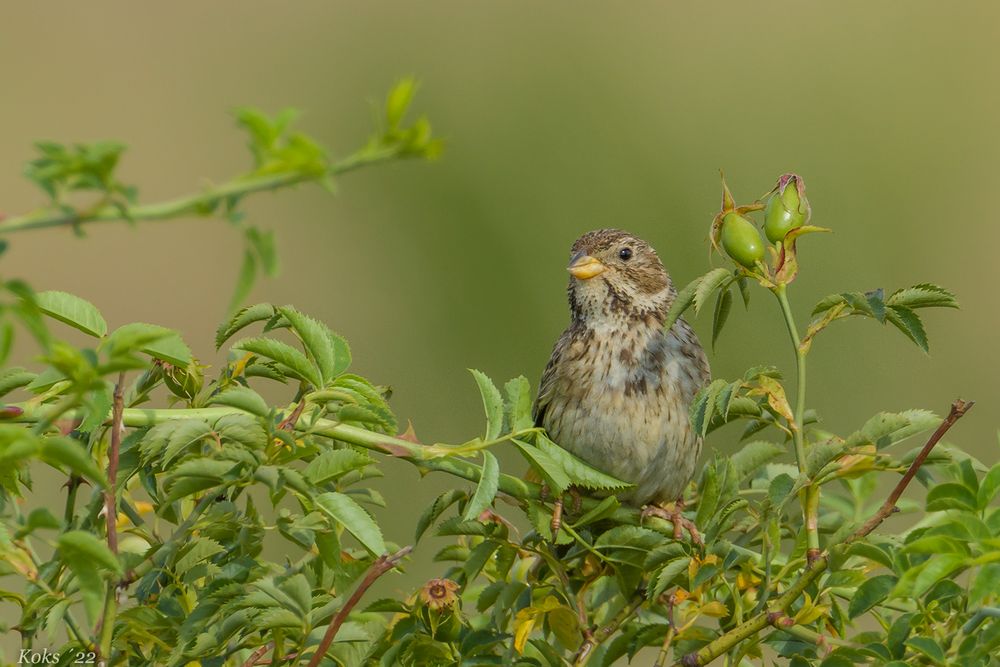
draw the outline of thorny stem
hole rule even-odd
[[[391,555],[383,554],[373,563],[365,577],[348,600],[331,621],[324,635],[310,661],[307,667],[317,667],[323,659],[334,638],[351,611],[359,602],[367,590],[377,579],[390,570],[396,567],[399,562],[412,551],[412,547],[408,546]]]
[[[125,372],[121,371],[114,389],[110,441],[108,456],[107,488],[105,492],[105,507],[108,547],[113,554],[118,555],[117,524],[117,504],[116,500],[117,486],[117,475],[122,428],[122,418],[124,407],[124,386]],[[108,664],[113,636],[113,629],[118,603],[119,581],[109,581],[107,588],[103,614],[100,620],[99,665]]]
[[[799,472],[803,473],[806,469],[806,458],[804,432],[804,421],[806,390],[806,351],[801,344],[797,328],[786,293],[786,285],[778,284],[773,291],[779,302],[796,355],[796,397],[794,411],[793,438]],[[807,562],[811,562],[820,555],[818,525],[819,487],[811,480],[802,493],[803,516],[807,539]]]
[[[812,582],[826,570],[830,561],[830,553],[821,553],[819,557],[809,563],[797,580],[772,604],[769,610],[759,613],[711,642],[698,651],[684,656],[674,667],[697,667],[706,665],[717,657],[726,653],[738,643],[759,633],[770,625],[775,613],[784,614]],[[892,513],[896,502],[939,440],[975,403],[958,400],[953,403],[949,414],[930,438],[883,505],[872,518],[860,527],[840,544],[832,546],[830,550],[840,550],[851,543],[867,536]]]

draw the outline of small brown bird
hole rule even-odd
[[[535,424],[543,427],[553,440],[594,467],[636,486],[620,496],[621,501],[643,507],[643,516],[656,515],[673,522],[678,539],[683,525],[697,542],[699,538],[693,524],[681,517],[683,490],[692,478],[703,441],[691,428],[687,411],[694,396],[710,377],[708,360],[694,332],[682,318],[667,333],[662,327],[677,293],[659,257],[648,243],[622,230],[604,229],[586,233],[572,245],[568,293],[572,322],[558,339],[542,377],[534,409]]]

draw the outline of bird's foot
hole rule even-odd
[[[654,516],[673,523],[674,529],[673,537],[677,540],[681,540],[683,530],[686,530],[689,534],[693,543],[699,546],[705,546],[696,526],[693,522],[683,516],[684,504],[682,500],[678,500],[672,504],[672,509],[662,507],[658,505],[648,505],[644,507],[641,512],[641,520],[650,516]]]

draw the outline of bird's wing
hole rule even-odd
[[[556,378],[559,361],[568,347],[570,339],[570,333],[567,329],[557,341],[540,380],[538,392],[532,410],[535,426],[542,427],[546,410],[553,396],[556,383]]]

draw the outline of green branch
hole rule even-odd
[[[200,193],[156,203],[131,206],[106,204],[89,211],[79,211],[62,207],[45,209],[24,215],[7,218],[0,225],[0,235],[42,228],[69,226],[75,227],[86,223],[126,221],[158,221],[193,215],[204,216],[226,202],[259,192],[278,190],[309,182],[319,182],[327,178],[344,174],[362,167],[390,160],[403,154],[403,146],[393,145],[386,148],[374,149],[365,148],[332,165],[325,171],[307,171],[301,170],[270,174],[240,176],[220,185],[207,188]]]

